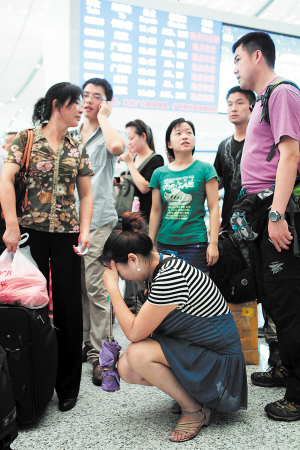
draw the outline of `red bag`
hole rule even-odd
[[[23,306],[31,309],[40,308],[48,304],[49,300],[46,283],[46,279],[40,271],[37,266],[31,255],[29,246],[20,249],[19,245],[15,253],[4,251],[0,257],[0,303],[9,304],[15,304],[19,306]],[[28,232],[22,235],[22,239],[19,244],[25,243],[29,237]]]

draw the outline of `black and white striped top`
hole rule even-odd
[[[225,300],[220,292],[211,279],[198,269],[184,261],[174,257],[173,259],[166,262],[154,277],[148,298],[148,302],[154,305],[165,305],[178,304],[177,310],[185,313],[191,315],[203,317],[211,317],[229,313],[230,311]]]

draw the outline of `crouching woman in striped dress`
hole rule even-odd
[[[184,441],[194,438],[203,426],[208,425],[212,407],[228,412],[234,412],[247,407],[247,385],[245,364],[238,332],[232,315],[223,297],[209,277],[187,262],[172,256],[156,253],[151,240],[142,230],[142,219],[138,213],[124,213],[122,217],[122,230],[114,230],[107,240],[100,258],[102,263],[107,265],[103,278],[120,326],[131,343],[119,360],[118,369],[121,378],[127,383],[154,386],[171,396],[177,403],[181,416],[177,424],[168,437],[172,441]],[[118,286],[119,277],[138,283],[148,280],[149,286],[147,300],[136,317],[130,312],[123,299]]]

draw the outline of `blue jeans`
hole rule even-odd
[[[209,272],[209,267],[207,266],[206,253],[208,243],[203,243],[183,245],[175,245],[163,244],[159,242],[157,243],[158,251],[160,252],[163,250],[167,250],[171,251],[175,253],[177,257],[186,261],[200,270],[204,272]]]

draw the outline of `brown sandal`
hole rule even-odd
[[[168,439],[174,442],[181,442],[190,440],[197,436],[201,428],[208,425],[210,418],[211,411],[209,407],[202,406],[200,410],[194,412],[182,411],[182,415],[190,414],[191,415],[201,412],[204,414],[204,418],[200,421],[193,421],[181,423],[177,423],[172,432],[176,432],[186,436],[182,439],[172,439],[169,434]],[[200,425],[196,427],[195,424],[200,423]]]

